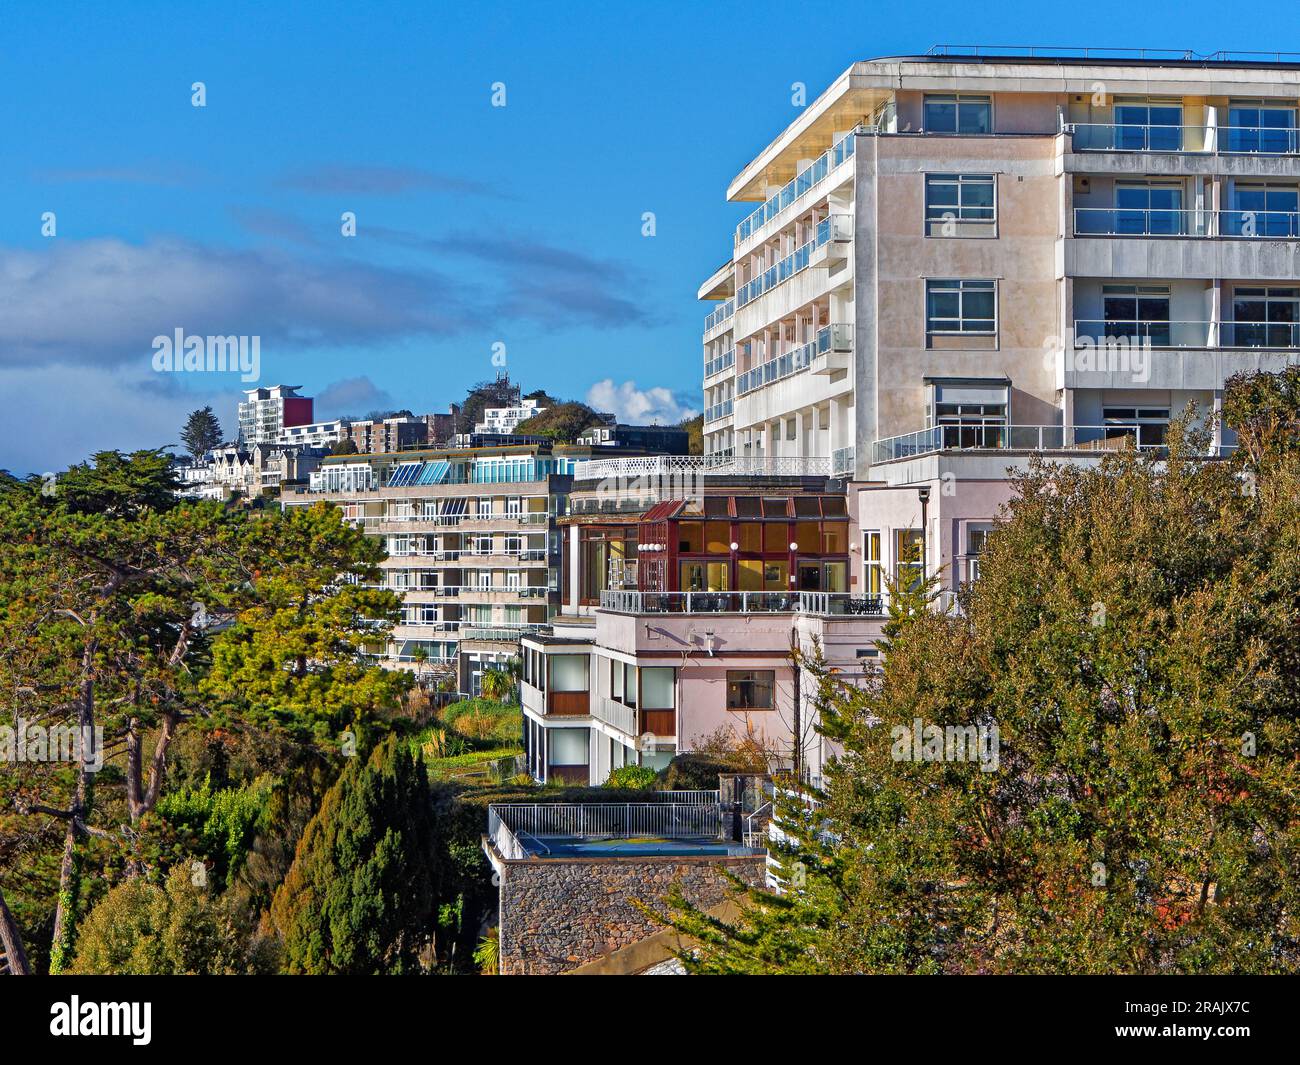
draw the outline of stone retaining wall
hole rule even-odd
[[[662,931],[662,927],[642,914],[630,900],[658,904],[674,882],[680,882],[688,900],[704,909],[722,903],[732,885],[723,874],[724,869],[754,885],[763,883],[765,872],[764,854],[742,856],[658,857],[584,859],[531,859],[493,862],[500,871],[500,972],[505,975],[533,975],[561,973]]]

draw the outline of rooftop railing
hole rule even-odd
[[[624,614],[806,614],[818,616],[846,616],[853,615],[880,616],[883,612],[883,600],[873,597],[859,597],[844,593],[808,591],[777,592],[773,591],[659,592],[621,590],[604,590],[601,597],[601,609]]]
[[[644,837],[662,839],[717,837],[721,830],[719,793],[715,791],[670,791],[656,794],[658,800],[638,803],[539,803],[535,804],[493,803],[488,808],[488,833],[503,858],[546,857],[546,839],[614,839]]]

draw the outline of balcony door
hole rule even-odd
[[[1297,225],[1297,212],[1300,208],[1300,189],[1293,185],[1247,184],[1238,183],[1233,186],[1232,198],[1233,210],[1225,213],[1223,233],[1229,236],[1294,238],[1300,234],[1300,229]]]
[[[1300,288],[1288,287],[1236,288],[1233,300],[1232,346],[1291,348],[1300,347]]]
[[[1283,103],[1259,100],[1231,101],[1229,108],[1229,127],[1227,131],[1227,151],[1241,153],[1288,154],[1297,152],[1296,109]]]
[[[1167,286],[1103,285],[1103,308],[1106,338],[1149,339],[1153,346],[1168,346],[1170,342],[1170,291]]]
[[[1114,110],[1115,120],[1115,146],[1116,150],[1177,152],[1183,149],[1183,109],[1181,103],[1173,101],[1155,101],[1129,100],[1116,103]]]
[[[1183,206],[1183,188],[1178,184],[1142,182],[1119,184],[1115,190],[1115,233],[1129,235],[1179,235],[1185,233]]]
[[[938,438],[939,446],[945,449],[987,449],[1007,447],[1008,405],[1009,385],[1004,379],[950,379],[931,381],[931,425]]]

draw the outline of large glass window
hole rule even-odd
[[[1103,289],[1105,338],[1149,339],[1154,346],[1169,346],[1171,337],[1170,326],[1170,291],[1168,286],[1106,285]]]
[[[996,309],[995,282],[991,280],[926,280],[927,308],[927,333],[934,335],[952,334],[959,335],[993,335],[996,330]]]
[[[1230,236],[1295,238],[1300,235],[1300,228],[1297,224],[1298,193],[1297,186],[1237,183],[1233,188],[1232,199],[1234,210],[1223,212],[1223,233]]]
[[[998,448],[1005,445],[1006,418],[1006,405],[971,402],[950,402],[935,404],[935,423],[940,429],[943,448]]]
[[[926,220],[933,221],[992,222],[995,218],[995,179],[993,175],[949,174],[927,174],[925,190]]]
[[[1227,151],[1277,154],[1294,153],[1298,150],[1295,106],[1289,103],[1258,100],[1239,100],[1229,102],[1229,128],[1227,132]]]
[[[588,690],[588,658],[584,655],[553,655],[549,657],[550,675],[550,689],[559,692],[584,692]]]
[[[1114,148],[1121,150],[1160,151],[1181,151],[1183,147],[1183,109],[1181,103],[1174,101],[1127,100],[1115,102]]]
[[[927,133],[987,134],[992,132],[992,99],[985,95],[954,94],[927,94],[924,98],[924,128]]]
[[[967,580],[972,583],[978,580],[979,574],[980,560],[987,544],[988,537],[991,531],[988,527],[968,527],[967,532]]]
[[[1113,231],[1118,234],[1153,235],[1179,235],[1187,232],[1184,222],[1182,187],[1175,184],[1145,183],[1126,183],[1115,186],[1115,223]]]
[[[756,670],[734,671],[728,670],[727,675],[726,705],[728,710],[767,710],[774,709],[775,680],[775,671]]]
[[[642,708],[648,710],[669,710],[674,708],[675,670],[671,667],[642,667],[641,672],[642,696]]]
[[[1112,441],[1130,439],[1140,448],[1163,447],[1169,419],[1169,409],[1120,407],[1107,406],[1103,410],[1107,439]]]
[[[1244,347],[1281,347],[1292,348],[1300,346],[1300,289],[1288,287],[1237,288],[1233,294],[1233,322],[1226,331],[1230,334],[1226,339],[1229,345]]]

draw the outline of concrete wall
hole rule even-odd
[[[649,937],[663,929],[633,906],[633,899],[657,906],[674,883],[680,883],[688,900],[706,909],[725,900],[730,886],[723,873],[724,869],[755,885],[764,883],[765,854],[739,857],[726,857],[550,859],[493,862],[500,870],[500,970],[503,975],[545,975],[563,972]]]

